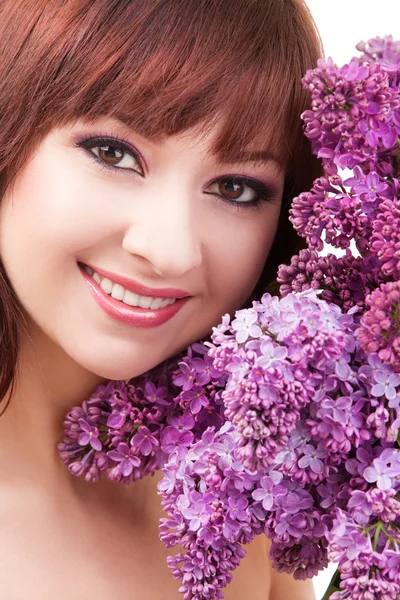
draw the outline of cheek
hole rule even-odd
[[[83,169],[79,170],[73,163],[65,159],[65,155],[47,152],[45,145],[39,154],[29,162],[1,203],[0,210],[0,251],[4,261],[9,257],[12,261],[12,255],[28,254],[40,262],[51,263],[66,252],[78,251],[105,237],[110,230],[111,221],[116,212],[107,208],[106,197],[110,207],[110,196],[102,181],[98,181]]]
[[[271,206],[260,215],[255,214],[236,219],[235,226],[228,224],[219,234],[215,233],[212,244],[212,250],[213,260],[210,259],[214,297],[217,298],[218,311],[223,307],[221,312],[231,312],[243,305],[256,285],[266,261],[276,232],[280,209],[278,205]]]

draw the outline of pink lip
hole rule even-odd
[[[171,288],[151,288],[143,285],[131,279],[98,268],[91,265],[87,265],[94,271],[100,275],[110,280],[114,283],[120,284],[125,289],[139,295],[155,298],[183,298],[191,295],[187,292],[179,289]]]
[[[132,307],[107,295],[90,275],[80,268],[82,274],[94,299],[103,311],[113,319],[128,325],[132,326],[148,328],[160,326],[168,321],[177,314],[186,303],[189,297],[181,298],[177,299],[174,303],[165,307],[157,309],[145,309],[138,307]],[[119,283],[123,278],[113,279],[114,283]],[[143,294],[153,297],[163,297],[158,295]],[[103,275],[104,272],[95,271]],[[163,296],[167,298],[172,296]]]

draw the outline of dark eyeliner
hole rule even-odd
[[[257,195],[255,199],[250,201],[243,201],[226,198],[222,195],[211,192],[204,192],[210,195],[212,195],[223,202],[231,206],[233,205],[237,210],[245,210],[258,207],[263,202],[273,202],[277,197],[277,192],[275,187],[263,183],[258,180],[241,175],[229,174],[231,175],[218,177],[219,178],[213,180],[207,187],[212,184],[218,184],[222,182],[232,181],[239,182],[252,189],[256,192]]]
[[[120,172],[120,174],[136,176],[137,175],[144,176],[144,170],[142,164],[142,158],[140,154],[128,141],[108,135],[96,136],[90,135],[79,139],[74,142],[75,147],[85,150],[85,151],[89,158],[102,168],[113,173]],[[107,145],[130,155],[136,160],[140,168],[140,170],[129,169],[111,165],[109,165],[100,159],[92,150],[95,147],[107,146]]]

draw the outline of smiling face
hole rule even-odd
[[[194,130],[155,143],[137,135],[120,122],[109,118],[90,123],[79,121],[67,127],[52,130],[40,145],[7,192],[0,205],[0,252],[7,274],[28,316],[68,357],[91,372],[108,379],[125,379],[138,375],[208,334],[224,313],[237,309],[245,302],[257,282],[274,237],[279,216],[284,174],[273,160],[250,162],[243,157],[234,163],[225,163],[211,153],[214,131],[204,137]]]

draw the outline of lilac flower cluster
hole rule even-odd
[[[312,108],[304,113],[305,132],[311,141],[313,150],[322,161],[325,174],[315,181],[311,190],[294,199],[291,210],[291,220],[297,232],[307,240],[308,248],[292,259],[291,265],[280,267],[278,276],[283,294],[310,288],[322,290],[322,298],[337,303],[344,311],[356,304],[361,308],[364,324],[362,342],[364,350],[376,345],[383,357],[386,350],[394,367],[400,369],[395,348],[400,326],[396,320],[396,303],[390,305],[393,294],[387,285],[400,277],[400,199],[399,195],[400,79],[400,44],[389,37],[382,39],[378,38],[358,47],[365,53],[359,58],[353,58],[348,65],[338,68],[331,59],[318,61],[318,68],[308,72],[304,78],[304,85],[311,92]],[[386,318],[392,323],[387,328],[367,326],[369,322],[381,321],[375,302],[384,302]],[[342,250],[344,254],[339,259],[331,254],[324,257],[317,255],[323,249],[326,242]],[[358,257],[354,253],[352,242],[358,251]],[[379,288],[380,292],[370,297]]]
[[[305,75],[304,84],[312,96],[312,108],[304,113],[305,131],[324,166],[324,175],[293,202],[290,220],[309,246],[280,268],[281,299],[266,294],[249,308],[224,317],[208,342],[193,344],[186,353],[129,382],[113,382],[101,387],[80,407],[71,409],[65,420],[65,437],[58,450],[72,473],[95,483],[104,476],[121,483],[130,483],[161,468],[164,476],[158,486],[166,516],[160,521],[160,537],[168,548],[181,547],[167,562],[186,600],[215,600],[223,597],[223,591],[245,553],[243,546],[263,532],[271,539],[271,558],[276,569],[290,573],[300,580],[313,576],[331,560],[338,563],[337,586],[330,600],[397,600],[400,596],[400,283],[400,176],[400,44],[389,37],[359,44],[362,56],[339,69],[330,59]],[[320,254],[326,242],[341,250],[342,256]]]
[[[304,292],[297,295],[289,295],[280,300],[267,294],[251,308],[238,311],[232,323],[228,325],[229,315],[214,331],[212,339],[216,345],[210,348],[209,355],[214,358],[214,363],[220,371],[229,374],[227,385],[222,393],[226,418],[233,423],[239,435],[239,454],[245,467],[253,471],[267,469],[273,462],[276,456],[287,444],[299,418],[301,410],[310,403],[326,368],[326,364],[346,359],[345,350],[352,338],[347,326],[348,317],[343,317],[339,308],[320,300],[314,293]]]
[[[380,542],[391,543],[400,536],[400,502],[400,450],[395,449],[400,428],[400,376],[375,353],[365,354],[356,338],[359,317],[355,308],[344,314],[338,306],[319,299],[315,292],[308,291],[288,295],[280,300],[266,295],[250,309],[238,311],[231,323],[227,316],[219,327],[215,328],[210,353],[219,369],[230,374],[223,395],[226,415],[237,430],[237,455],[248,470],[261,476],[251,497],[256,501],[254,509],[259,508],[264,531],[272,542],[271,555],[276,569],[293,573],[296,578],[310,577],[327,564],[327,558],[341,562],[354,558],[353,553],[367,548],[376,553],[372,540],[382,523]],[[338,517],[348,521],[351,532],[348,536],[343,528],[335,525]],[[348,548],[347,543],[358,544],[348,555],[339,553],[338,547]],[[280,383],[296,383],[296,396]],[[285,423],[281,430],[275,427],[280,422]]]
[[[170,360],[151,372],[128,382],[122,381],[112,381],[104,386],[99,386],[91,397],[83,403],[82,407],[74,407],[66,416],[64,423],[65,438],[58,446],[60,455],[73,475],[82,476],[89,482],[97,482],[102,476],[126,485],[154,472],[164,464],[168,456],[178,448],[189,447],[198,436],[209,427],[220,428],[223,422],[223,407],[220,397],[225,380],[221,373],[215,369],[204,345],[199,343],[191,346],[185,355],[175,360]]]
[[[251,495],[258,477],[246,470],[239,458],[234,427],[228,422],[216,433],[213,428],[207,429],[198,441],[189,448],[177,448],[170,456],[163,470],[164,478],[159,485],[167,517],[161,520],[160,528],[161,538],[169,548],[179,543],[185,551],[169,557],[168,563],[175,577],[183,582],[180,590],[186,600],[196,600],[222,598],[221,590],[232,580],[232,572],[238,565],[245,552],[242,546],[250,542],[262,529],[258,513]]]
[[[400,412],[400,237],[400,140],[400,44],[388,36],[357,45],[364,54],[339,69],[330,59],[305,75],[304,84],[311,94],[313,107],[304,114],[305,132],[311,141],[314,152],[322,161],[325,175],[315,181],[312,189],[294,200],[290,218],[297,232],[307,240],[308,247],[293,258],[290,265],[281,265],[278,275],[283,296],[309,289],[318,291],[322,299],[334,303],[354,319],[354,346],[349,348],[349,360],[328,377],[302,415],[300,426],[305,445],[312,443],[322,454],[314,465],[322,474],[310,494],[320,494],[318,507],[327,511],[321,520],[327,528],[323,535],[330,559],[339,563],[340,590],[333,594],[332,599],[394,599],[400,597],[399,554],[400,528]],[[297,437],[277,459],[283,472],[305,485],[308,476],[300,474],[299,443]],[[342,250],[342,256],[320,255],[326,242]]]

